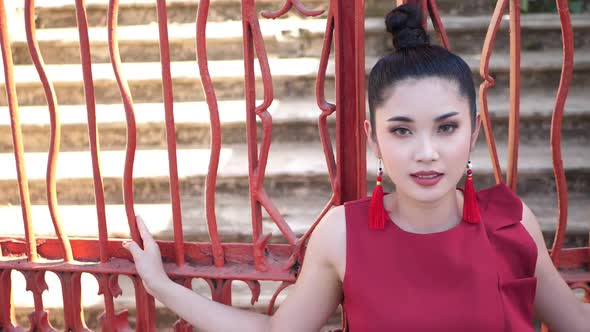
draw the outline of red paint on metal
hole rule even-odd
[[[64,321],[64,331],[91,331],[85,325],[81,297],[81,272],[62,272],[64,273],[57,273],[61,283],[63,295]]]
[[[126,154],[123,179],[123,197],[126,213],[131,235],[133,239],[139,238],[138,230],[135,221],[134,201],[133,196],[133,169],[136,147],[136,136],[137,138],[135,115],[132,97],[128,84],[121,67],[121,62],[117,34],[119,0],[110,0],[108,12],[108,32],[109,52],[113,68],[125,110],[127,126],[127,137]],[[106,248],[108,244],[108,235],[106,223],[105,219],[99,219],[99,235],[101,252],[100,256],[103,263],[107,261],[108,257],[106,253]],[[113,312],[108,316],[113,317]]]
[[[562,122],[566,98],[568,93],[570,83],[572,78],[573,68],[574,47],[573,42],[573,33],[567,1],[557,1],[559,15],[561,24],[563,47],[563,55],[562,70],[556,100],[552,117],[550,142],[558,201],[558,224],[554,239],[552,259],[555,265],[559,267],[560,261],[560,257],[557,253],[561,252],[566,231],[568,206],[568,194],[564,168],[561,156],[561,134]]]
[[[173,108],[173,95],[172,78],[170,66],[170,50],[168,38],[166,0],[157,0],[157,5],[159,33],[161,66],[162,66],[162,76],[164,103],[166,123],[166,135],[168,147],[168,152],[170,183],[170,193],[171,199],[174,237],[176,245],[176,262],[179,267],[185,263],[183,252],[184,237],[183,239],[181,212],[179,183],[177,167],[176,144],[176,137]]]
[[[36,37],[35,17],[34,8],[34,0],[25,0],[25,25],[27,42],[31,59],[40,77],[48,104],[51,127],[51,143],[50,143],[46,178],[47,176],[47,188],[46,192],[48,201],[48,206],[55,231],[62,244],[63,258],[67,261],[72,261],[72,256],[71,249],[68,242],[68,238],[62,227],[58,211],[56,189],[56,174],[57,159],[59,150],[60,132],[59,114],[57,108],[57,100],[53,85],[45,73],[44,64]]]
[[[11,280],[11,269],[0,270],[0,330],[4,331],[17,332],[24,332],[25,330],[21,328],[17,327],[14,310],[12,293]],[[0,7],[0,15],[2,11]],[[2,6],[1,1],[0,6]]]
[[[75,4],[77,21],[80,41],[80,52],[83,74],[85,99],[87,109],[88,131],[93,172],[93,176],[96,207],[99,226],[102,224],[106,232],[106,221],[105,204],[103,180],[101,175],[99,154],[100,150],[99,145],[98,130],[96,122],[96,115],[94,89],[94,84],[92,74],[90,47],[88,32],[88,25],[85,0],[76,0]]]
[[[442,42],[443,46],[449,50],[451,50],[450,44],[440,16],[438,8],[435,0],[428,0],[428,9],[434,29],[439,36]]]
[[[15,82],[14,77],[14,67],[8,32],[7,19],[4,1],[0,0],[0,42],[2,54],[6,91],[10,115],[11,129],[13,143],[13,147],[17,169],[17,176],[25,236],[27,247],[27,257],[32,261],[37,260],[37,254],[35,244],[35,236],[32,224],[30,205],[30,198],[24,160],[24,152],[22,135]],[[0,257],[5,254],[0,251]]]
[[[220,121],[216,93],[209,73],[206,43],[206,26],[209,9],[209,0],[202,0],[199,4],[196,23],[196,54],[203,90],[205,94],[209,110],[210,122],[211,150],[206,183],[205,204],[206,218],[210,240],[213,248],[214,256],[214,263],[216,267],[221,267],[225,264],[224,259],[224,254],[220,238],[218,233],[215,209],[215,193],[222,138]]]
[[[321,113],[318,119],[318,127],[322,146],[325,157],[332,191],[332,195],[324,208],[313,224],[300,240],[304,244],[324,216],[335,203],[340,200],[340,190],[337,175],[338,170],[334,154],[331,137],[328,128],[327,118],[337,110],[336,105],[327,101],[325,97],[325,84],[326,72],[333,41],[334,29],[334,19],[336,7],[336,2],[331,0],[328,14],[322,50],[316,83],[316,101]],[[269,306],[269,309],[273,306]]]
[[[334,203],[339,204],[366,196],[366,139],[363,128],[363,123],[365,119],[365,79],[366,73],[364,48],[364,19],[356,19],[364,17],[364,5],[358,1],[342,1],[332,0],[336,2],[335,15],[335,54],[336,92],[336,105],[337,111],[336,124],[337,176],[340,191],[339,200]]]
[[[121,295],[122,291],[118,284],[118,275],[114,274],[108,274],[94,274],[95,277],[99,285],[99,295],[103,295],[105,304],[105,311],[98,316],[102,332],[131,331],[128,321],[128,314],[127,310],[123,310],[117,313],[115,313],[113,298]]]
[[[242,5],[243,44],[245,79],[246,122],[248,153],[251,209],[252,215],[253,243],[255,250],[255,266],[257,270],[264,271],[268,269],[266,257],[260,254],[264,252],[267,240],[271,235],[262,236],[262,211],[263,207],[282,232],[289,244],[295,244],[297,240],[296,236],[266,193],[263,185],[272,136],[272,118],[267,110],[274,98],[271,73],[265,46],[255,9],[254,0],[243,0]],[[256,81],[254,69],[254,51],[256,51],[258,62],[262,76],[263,90],[263,100],[261,105],[256,106]],[[258,152],[258,138],[256,116],[261,119],[262,133],[260,145],[260,152]],[[286,12],[279,11],[273,18],[277,18]],[[292,5],[286,5],[289,9]]]
[[[42,294],[48,287],[45,281],[45,270],[40,269],[38,270],[20,270],[24,275],[26,282],[26,290],[33,292],[34,306],[35,311],[29,314],[30,327],[30,331],[36,331],[51,332],[56,331],[49,322],[48,316],[48,312],[44,310]],[[37,265],[35,263],[31,262],[32,267]]]
[[[136,308],[137,309],[136,316],[136,331],[143,331],[150,332],[155,331],[155,300],[146,290],[140,277],[135,275],[131,277],[135,290]]]
[[[302,15],[310,17],[320,15],[325,11],[321,10],[310,10],[306,8],[299,0],[286,0],[282,8],[275,12],[271,11],[265,11],[260,14],[265,18],[275,19],[280,17],[287,13],[294,6]],[[255,7],[251,7],[249,8],[255,9]]]
[[[590,247],[582,247],[580,248],[563,248],[559,251],[549,250],[552,257],[558,254],[559,252],[558,267],[565,270],[570,269],[582,269],[586,267],[586,265],[590,264],[590,258],[587,253]]]
[[[119,4],[118,0],[109,0],[107,25],[108,29],[109,54],[125,110],[127,126],[127,136],[126,154],[123,178],[123,199],[131,235],[138,232],[135,220],[135,213],[133,203],[133,169],[136,147],[136,123],[133,102],[128,83],[121,68],[121,61],[117,35],[118,13]],[[95,274],[99,287],[99,294],[103,295],[105,306],[105,310],[99,317],[102,332],[131,331],[128,321],[128,312],[124,310],[116,313],[114,307],[114,298],[123,293],[118,284],[118,276],[114,274]],[[108,249],[108,234],[106,220],[98,220],[99,233],[100,262],[105,263],[109,260]]]
[[[493,168],[496,183],[503,183],[502,171],[499,164],[499,160],[488,109],[487,90],[495,85],[495,81],[489,71],[489,66],[496,35],[501,23],[507,4],[507,0],[498,0],[488,28],[483,46],[480,64],[480,75],[484,81],[481,83],[479,91],[480,111],[481,121],[484,131]]]
[[[510,94],[509,98],[510,102],[509,125],[508,132],[508,147],[506,185],[516,192],[517,188],[518,155],[519,139],[519,124],[520,102],[520,56],[521,52],[520,27],[520,0],[512,0],[509,7],[510,15],[510,81],[509,85],[510,90]]]
[[[280,281],[284,280],[295,281],[294,275],[289,271],[285,269],[284,262],[293,256],[298,247],[282,244],[268,244],[265,249],[268,260],[268,270],[264,272],[259,271],[254,267],[255,262],[253,244],[249,243],[223,243],[226,263],[222,268],[218,268],[213,265],[213,252],[211,243],[191,242],[185,243],[185,255],[190,263],[178,268],[174,262],[174,242],[164,241],[158,241],[165,268],[169,276],[174,279],[186,277],[197,278],[220,278],[250,280],[273,280]],[[7,257],[0,260],[0,270],[18,265],[19,271],[38,270],[45,270],[55,272],[86,272],[95,274],[135,275],[134,265],[130,262],[131,256],[121,245],[124,240],[114,239],[109,241],[108,252],[110,259],[107,263],[100,263],[97,257],[99,252],[97,239],[71,239],[72,248],[75,261],[71,263],[60,262],[59,241],[54,238],[40,238],[37,248],[39,255],[48,260],[47,262],[26,262],[26,244],[19,239],[5,238],[0,238],[0,249],[13,253],[11,257]]]
[[[273,314],[273,310],[276,299],[281,292],[288,287],[293,284],[292,282],[284,281],[283,281],[279,287],[277,289],[273,295],[269,303],[267,310],[267,315],[269,315],[269,316]]]
[[[221,145],[221,130],[216,94],[209,73],[206,49],[206,26],[210,0],[200,1],[196,23],[196,55],[201,80],[209,108],[211,124],[211,155],[206,187],[205,211],[211,243],[183,243],[174,129],[172,83],[165,0],[157,0],[160,38],[160,49],[170,171],[170,194],[173,207],[174,241],[158,241],[167,275],[189,289],[193,278],[202,278],[210,285],[212,300],[231,305],[231,285],[234,280],[243,280],[252,292],[251,304],[258,300],[261,280],[283,281],[271,299],[267,312],[271,314],[276,298],[281,291],[295,282],[305,251],[305,243],[321,219],[333,205],[366,196],[365,139],[362,125],[365,113],[364,1],[330,1],[316,86],[316,98],[320,112],[318,126],[333,194],[313,225],[301,238],[297,237],[263,188],[272,135],[272,118],[268,110],[274,98],[271,72],[259,24],[254,0],[242,0],[242,8],[248,155],[253,237],[252,243],[222,243],[219,237],[215,212],[215,190]],[[29,196],[23,158],[22,140],[4,2],[0,0],[0,38],[24,225],[26,239],[0,238],[0,329],[8,331],[22,331],[14,321],[10,274],[13,269],[24,274],[35,303],[35,310],[30,316],[31,328],[38,331],[53,331],[43,306],[42,293],[46,290],[45,271],[52,271],[58,275],[62,284],[65,329],[86,331],[81,304],[81,275],[85,272],[95,276],[105,303],[105,312],[99,317],[102,331],[130,331],[127,311],[114,312],[114,298],[123,293],[117,282],[119,275],[130,275],[135,288],[138,331],[155,331],[155,303],[138,277],[128,252],[121,248],[121,240],[109,240],[104,210],[104,194],[101,176],[88,29],[84,0],[76,0],[76,8],[92,158],[99,231],[98,239],[68,239],[61,229],[55,187],[55,169],[59,147],[59,122],[55,92],[45,73],[35,36],[34,0],[25,1],[27,40],[30,53],[41,79],[49,105],[52,135],[47,172],[49,207],[58,238],[35,238],[31,222]],[[564,44],[563,69],[552,121],[551,144],[558,195],[559,223],[551,255],[570,287],[584,290],[586,300],[590,300],[589,272],[590,248],[562,249],[567,219],[567,191],[560,150],[562,117],[573,66],[573,35],[566,1],[557,1]],[[113,69],[125,108],[127,123],[127,145],[123,184],[125,207],[132,239],[140,243],[135,217],[133,198],[133,165],[136,148],[136,128],[132,97],[121,67],[117,36],[118,0],[110,0],[108,16],[109,48]],[[511,0],[510,5],[511,55],[508,184],[515,191],[517,175],[519,101],[520,35],[519,1]],[[508,0],[499,0],[492,17],[482,52],[480,73],[484,81],[480,87],[481,114],[497,184],[503,181],[487,107],[487,90],[495,84],[489,72],[489,63],[496,34]],[[413,2],[421,5],[425,28],[429,15],[444,47],[451,48],[434,0],[399,0],[398,3]],[[324,90],[327,65],[333,43],[335,48],[336,98],[333,103],[326,101]],[[321,15],[324,10],[309,10],[298,0],[286,0],[281,10],[262,12],[264,18],[279,18],[294,8],[305,16]],[[262,234],[262,208],[264,208],[289,243],[285,245],[268,244],[271,234]],[[263,102],[256,106],[255,52],[262,76]],[[329,136],[327,118],[336,112],[336,156]],[[175,331],[191,331],[190,325],[181,319],[174,324]],[[261,119],[262,137],[258,135],[256,119]],[[343,311],[343,327],[346,331],[346,317]]]

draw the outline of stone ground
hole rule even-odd
[[[315,80],[327,16],[310,19],[292,13],[280,20],[261,20],[261,31],[267,47],[276,96],[268,112],[273,116],[273,138],[264,187],[298,237],[308,229],[331,196],[325,159],[318,138],[317,120],[319,113],[315,99]],[[36,0],[37,35],[49,75],[55,84],[62,124],[62,143],[57,172],[61,220],[70,236],[88,238],[98,236],[88,147],[87,118],[82,85],[76,20],[71,0]],[[157,239],[172,240],[172,220],[168,189],[168,171],[155,4],[154,0],[120,0],[119,31],[121,56],[134,99],[138,133],[138,146],[134,175],[135,208],[144,218]],[[556,14],[530,14],[521,16],[522,37],[519,169],[518,193],[538,217],[548,246],[552,243],[557,217],[555,191],[549,142],[551,118],[561,65],[561,32]],[[236,0],[215,0],[210,7],[207,42],[210,69],[217,91],[223,135],[217,190],[216,212],[221,236],[225,242],[251,242],[243,89],[240,3]],[[186,241],[209,241],[202,202],[209,155],[209,114],[202,92],[194,52],[196,0],[167,0],[168,10],[183,226]],[[590,148],[590,111],[586,89],[590,79],[590,14],[572,15],[575,48],[574,73],[563,121],[563,156],[569,191],[568,227],[565,241],[567,247],[587,247],[590,209]],[[109,59],[107,43],[105,0],[87,0],[99,129],[107,205],[106,210],[109,236],[114,239],[129,238],[121,193],[121,181],[126,140],[125,116]],[[15,15],[11,16],[11,35],[23,129],[34,225],[37,236],[54,235],[47,205],[45,182],[49,124],[46,100],[26,47],[21,8],[17,3]],[[439,0],[438,5],[453,49],[465,58],[472,69],[476,83],[481,82],[479,74],[480,53],[492,10],[490,0],[459,1]],[[0,236],[23,236],[6,97],[0,93],[0,220],[4,220]],[[509,62],[508,21],[505,17],[498,33],[490,68],[497,85],[490,90],[489,103],[501,164],[505,166],[508,125],[508,99]],[[390,1],[367,0],[366,41],[367,69],[390,48],[390,37],[383,33],[382,15],[389,9]],[[263,312],[278,283],[263,281],[260,301],[252,308],[249,289],[240,282],[233,284],[234,306]],[[82,277],[86,321],[93,330],[98,330],[96,318],[102,309],[95,279],[88,275]],[[483,133],[473,157],[477,187],[484,188],[493,184],[492,168]],[[43,296],[54,326],[61,327],[61,287],[54,273],[47,273],[48,290]],[[19,321],[27,327],[26,316],[32,306],[32,294],[26,291],[21,273],[13,272],[14,300]],[[134,308],[134,291],[127,277],[119,277],[124,294],[115,300],[117,308]],[[177,317],[159,305],[157,311],[158,331],[168,331]],[[263,210],[264,233],[273,231],[271,242],[286,243],[274,223]],[[326,98],[334,100],[334,67],[330,61],[326,83]],[[258,10],[281,8],[282,0],[257,0]],[[376,162],[370,153],[367,159],[367,180],[371,191]],[[193,281],[193,290],[206,296],[210,293],[202,280]],[[322,332],[341,326],[337,310]],[[306,0],[308,8],[326,8],[326,0]],[[327,120],[334,138],[334,115]],[[288,293],[289,287],[278,297],[277,306]],[[4,75],[0,75],[0,86],[4,90]]]

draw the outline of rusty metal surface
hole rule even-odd
[[[568,5],[568,2],[563,0],[556,0],[561,25],[563,48],[563,58],[561,75],[551,123],[551,130],[550,141],[557,194],[558,222],[551,254],[552,262],[559,267],[562,260],[560,254],[563,249],[563,244],[567,223],[568,201],[568,194],[564,168],[561,156],[561,134],[562,122],[566,99],[572,76],[573,70],[573,58],[574,54],[573,33]],[[587,269],[587,273],[583,274],[573,281],[571,276],[563,275],[572,289],[580,289],[584,291],[584,297],[585,301],[590,302],[590,265],[587,257],[590,256],[590,245],[589,243],[586,257]],[[544,324],[543,331],[549,331],[548,327]]]
[[[281,8],[257,12],[254,0],[242,0],[243,47],[245,76],[244,83],[252,232],[252,243],[222,243],[218,232],[215,205],[216,186],[222,139],[217,95],[208,68],[206,32],[210,0],[200,0],[195,24],[196,34],[195,54],[203,89],[209,109],[211,147],[204,206],[210,241],[206,243],[185,242],[183,238],[175,137],[174,107],[166,0],[157,0],[163,103],[165,114],[174,241],[158,241],[166,272],[176,282],[190,289],[193,278],[202,278],[210,286],[212,300],[231,305],[231,286],[234,281],[244,281],[252,292],[251,303],[258,301],[261,280],[281,281],[268,305],[267,314],[271,314],[278,295],[295,282],[298,268],[304,255],[304,244],[322,218],[332,206],[366,196],[366,144],[362,124],[365,118],[364,1],[326,0],[327,9],[308,10],[299,0],[285,0]],[[122,241],[108,238],[97,126],[86,5],[84,0],[75,0],[93,172],[98,231],[96,239],[68,238],[61,225],[56,192],[55,172],[60,144],[59,110],[52,83],[46,75],[35,33],[35,0],[25,0],[25,24],[28,48],[44,90],[50,115],[51,127],[46,180],[48,203],[56,238],[36,238],[32,224],[24,155],[6,13],[4,0],[0,0],[0,39],[25,237],[15,238],[0,237],[0,329],[4,331],[25,331],[15,323],[10,272],[17,271],[23,274],[34,301],[34,311],[29,315],[32,331],[53,331],[43,304],[42,294],[47,288],[45,272],[56,272],[62,285],[65,330],[86,331],[81,300],[81,273],[89,273],[95,277],[104,301],[104,311],[99,318],[102,331],[131,331],[129,314],[126,310],[115,312],[114,299],[122,294],[117,276],[129,276],[136,291],[136,331],[155,331],[155,303],[136,274],[130,255],[121,246]],[[292,10],[309,17],[321,15],[327,10],[326,27],[316,83],[316,98],[318,109],[318,128],[332,192],[324,208],[304,235],[298,238],[264,188],[266,166],[269,157],[273,125],[268,109],[274,98],[272,75],[258,19],[278,19]],[[495,8],[484,43],[481,60],[480,110],[496,182],[506,182],[512,189],[516,189],[518,162],[520,83],[520,0],[499,0]],[[550,256],[572,289],[581,289],[590,301],[590,247],[563,249],[563,242],[567,221],[567,191],[561,156],[561,124],[573,67],[573,35],[567,1],[557,0],[563,40],[563,66],[551,124],[551,145],[555,178],[558,194],[559,222]],[[487,92],[495,85],[489,67],[497,32],[507,7],[510,14],[510,73],[509,156],[505,181],[500,165],[488,109]],[[126,157],[123,172],[123,197],[131,239],[141,242],[134,215],[133,171],[137,134],[133,99],[123,71],[117,37],[119,0],[110,0],[107,15],[109,53],[126,116],[127,136]],[[429,17],[444,47],[451,48],[435,0],[401,1],[397,3],[418,2],[423,10],[425,28]],[[288,244],[268,244],[271,234],[262,234],[262,208],[278,228]],[[327,101],[325,95],[326,72],[333,46],[334,51],[336,82],[335,101]],[[263,96],[261,104],[256,102],[256,62],[261,71]],[[335,150],[328,129],[329,116],[336,116]],[[173,326],[175,331],[192,331],[187,322],[179,319]],[[344,311],[342,328],[346,330]],[[262,129],[257,130],[257,119]]]

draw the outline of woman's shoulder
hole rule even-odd
[[[479,191],[477,195],[483,221],[493,246],[497,249],[503,263],[502,265],[505,270],[503,274],[514,277],[533,276],[537,259],[537,238],[530,225],[530,211],[516,193],[505,184],[501,183]]]
[[[478,204],[481,212],[487,216],[487,226],[491,227],[495,229],[509,226],[518,223],[522,220],[523,206],[522,200],[518,197],[519,196],[503,183],[501,183],[478,191],[477,194]]]
[[[345,213],[345,209],[344,204],[333,208],[326,213],[313,231],[311,236],[316,243],[318,243],[317,249],[322,251],[325,258],[335,269],[342,280],[344,274],[344,270],[346,255],[346,236]]]

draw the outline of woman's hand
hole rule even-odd
[[[127,241],[123,243],[123,247],[129,251],[133,257],[136,269],[143,282],[146,289],[151,295],[155,296],[154,289],[159,285],[169,280],[163,267],[161,254],[158,246],[141,217],[137,215],[136,220],[140,235],[143,242],[144,247],[143,251],[135,241]]]

